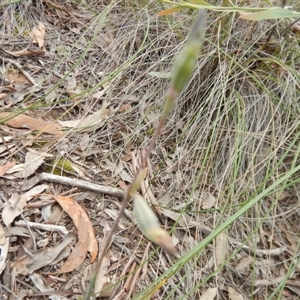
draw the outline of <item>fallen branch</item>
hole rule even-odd
[[[255,287],[270,286],[276,285],[281,283],[285,278],[285,276],[281,276],[283,277],[279,277],[269,281],[270,280],[257,280],[254,284]]]
[[[262,249],[252,248],[248,246],[241,244],[243,243],[237,242],[232,242],[238,246],[241,246],[242,249],[248,252],[256,255],[257,256],[262,256],[267,255],[265,256],[273,255],[273,256],[282,254],[282,253],[287,251],[287,247],[285,246],[273,249],[268,250]]]
[[[116,188],[105,186],[100,185],[90,182],[83,180],[66,177],[62,176],[55,175],[53,174],[43,173],[39,175],[41,182],[42,180],[46,181],[58,183],[65,185],[81,188],[113,196],[120,198],[124,198],[124,192]]]
[[[64,235],[66,235],[69,233],[67,229],[63,226],[48,224],[42,224],[33,222],[18,220],[20,221],[15,222],[15,225],[20,226],[26,226],[26,225],[30,227],[36,228],[47,231],[57,231]]]

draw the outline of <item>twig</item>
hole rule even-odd
[[[140,274],[141,268],[138,268],[132,279],[129,284],[130,285],[125,287],[130,289],[126,291],[128,291],[126,296],[126,300],[132,299],[131,298],[130,299],[131,295],[132,294],[137,282],[137,280]],[[134,272],[134,269],[133,270]]]
[[[124,192],[116,188],[105,186],[104,186],[90,182],[78,179],[55,175],[53,174],[43,173],[41,174],[40,175],[40,180],[43,180],[58,183],[65,185],[72,186],[89,190],[113,196],[120,198],[124,198]]]
[[[125,291],[124,296],[126,296],[126,300],[127,299],[129,298],[129,296],[128,292],[131,287],[132,283],[132,280],[133,282],[135,276],[134,273],[135,269],[137,265],[136,262],[133,262],[133,264],[131,268],[130,267],[129,275],[124,285],[123,290]]]
[[[124,261],[128,259],[128,258],[129,257],[125,256],[111,266],[107,271],[106,274],[108,274],[112,271],[119,267]]]
[[[273,249],[268,250],[262,249],[251,248],[251,247],[241,244],[243,243],[237,242],[232,242],[238,246],[241,246],[242,249],[248,252],[257,255],[255,256],[272,255],[278,255],[282,254],[282,253],[287,251],[287,247],[285,246]]]
[[[27,221],[27,222],[20,220],[16,222],[15,221],[15,225],[20,226],[29,225],[27,226],[32,227],[47,231],[57,231],[64,235],[66,235],[69,233],[67,229],[63,226],[48,224],[43,224],[32,222]]]
[[[285,284],[286,286],[290,286],[300,288],[300,282],[298,281],[290,280],[286,280]]]
[[[141,279],[145,280],[143,279],[145,279],[148,272],[148,264],[145,258],[148,256],[149,251],[151,244],[150,242],[149,242],[145,250],[144,257],[142,259],[144,263],[142,268],[142,272]]]
[[[35,251],[37,250],[37,246],[35,237],[32,232],[30,228],[30,225],[28,223],[30,222],[26,221],[26,220],[22,212],[21,215],[20,215],[24,221],[22,221],[27,228],[29,232],[29,233],[31,236],[33,242],[33,246]]]
[[[0,287],[2,288],[15,297],[15,299],[17,299],[17,295],[12,292],[14,291],[12,291],[8,288],[0,283]],[[3,294],[3,299],[5,297]]]
[[[131,255],[131,252],[130,255],[127,257],[130,257],[128,261],[125,265],[119,277],[120,278],[122,279],[126,274],[127,271],[134,260],[136,260],[136,256],[135,255]],[[116,300],[115,295],[117,291],[119,288],[120,284],[116,284],[111,296],[112,299]],[[122,250],[123,250],[118,243],[117,247],[118,247]],[[118,295],[121,293],[119,292],[117,295]],[[123,288],[120,290],[123,291]],[[115,242],[116,241],[112,242],[115,243]],[[108,271],[107,273],[109,273]]]
[[[136,285],[137,281],[140,276],[140,274],[142,270],[141,266],[140,268],[138,268],[133,278],[133,279],[130,284],[130,288],[127,294],[127,295],[126,299],[130,299],[131,296],[133,292]],[[149,249],[151,245],[151,243],[148,243],[146,250],[143,255],[141,265],[142,263],[143,267],[146,265],[147,265],[147,258]]]
[[[126,296],[131,285],[131,282],[133,277],[133,273],[135,269],[136,265],[136,261],[135,263],[134,261],[129,271],[129,276],[128,276],[126,281],[122,289],[114,298],[114,300],[118,300],[124,298],[122,297]]]
[[[50,205],[58,202],[55,200],[41,200],[43,201],[39,201],[27,204],[27,206],[25,207],[30,208],[39,208]]]
[[[264,280],[257,280],[254,284],[255,287],[263,286],[267,286],[280,284],[284,279],[285,281],[286,276],[281,276],[283,277],[279,277],[274,279],[270,281],[266,280],[262,279]]]

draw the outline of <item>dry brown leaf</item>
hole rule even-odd
[[[62,216],[63,211],[61,207],[59,205],[55,205],[52,212],[51,211],[51,206],[46,206],[50,208],[50,213],[49,217],[45,217],[44,213],[43,215],[43,209],[42,211],[42,215],[44,219],[46,224],[58,224],[58,223]]]
[[[232,300],[243,300],[243,296],[231,287],[228,287],[229,299]]]
[[[82,86],[78,86],[73,90],[68,91],[68,95],[72,98],[72,100],[78,101],[84,97],[84,87]]]
[[[0,139],[0,144],[2,144],[6,142],[6,143],[11,141],[15,138],[12,136],[2,136]]]
[[[22,50],[14,52],[4,51],[7,53],[15,57],[33,57],[44,56],[46,52],[43,50],[32,50],[28,51],[27,49],[23,50]]]
[[[67,83],[65,87],[66,90],[69,96],[72,97],[72,100],[76,100],[77,101],[81,99],[84,95],[84,90],[85,90],[83,85],[82,84],[78,84],[75,76],[72,76]]]
[[[89,134],[85,133],[82,136],[81,134],[81,139],[79,143],[79,150],[83,152],[84,151],[87,149],[90,144],[90,138]]]
[[[299,280],[295,279],[296,280],[287,280],[285,284],[286,289],[287,288],[297,295],[298,295],[298,299],[300,299],[300,293]]]
[[[249,271],[249,269],[248,268],[253,261],[253,258],[251,256],[247,256],[247,257],[242,258],[237,265],[236,264],[235,270],[244,275],[246,275]]]
[[[287,240],[290,244],[291,249],[295,252],[297,251],[297,242],[295,241],[299,240],[298,237],[294,237],[289,234],[288,231],[284,225],[279,222],[278,221],[278,226],[285,235]]]
[[[17,164],[12,167],[8,170],[7,169],[6,174],[3,175],[3,177],[9,176],[9,174],[11,174],[22,171],[24,169],[25,165],[24,163],[19,163],[21,164]]]
[[[215,298],[217,294],[217,288],[209,288],[201,295],[200,300],[211,300],[215,299]]]
[[[16,177],[25,178],[29,177],[30,176],[41,166],[44,161],[44,157],[40,154],[29,151],[26,153],[25,160],[25,166],[23,170],[19,173],[15,175]]]
[[[39,131],[47,133],[54,135],[60,135],[64,133],[64,132],[60,130],[61,128],[62,127],[58,124],[53,122],[54,123],[46,123],[35,118],[22,114],[15,116],[11,118],[12,114],[7,112],[4,112],[0,113],[0,119],[4,119],[8,118],[10,119],[4,122],[5,123],[10,126],[16,128],[30,128],[30,129]]]
[[[215,206],[216,202],[216,198],[210,193],[206,192],[203,192],[202,196],[201,194],[201,207],[204,209],[210,209]]]
[[[175,212],[171,211],[173,210],[161,208],[161,210],[162,214],[178,223],[182,228],[189,228],[197,226],[197,223],[190,218],[186,213],[182,214]]]
[[[225,233],[226,232],[222,232],[216,237],[215,244],[215,267],[216,269],[225,261],[227,249],[227,237]]]
[[[290,244],[292,250],[296,253],[297,253],[297,251],[298,247],[296,241],[298,240],[299,242],[299,238],[294,236],[294,237],[290,235],[286,230],[285,232],[284,232],[287,239]]]
[[[143,256],[143,261],[144,263],[142,268],[142,272],[141,279],[144,280],[146,279],[148,272],[148,262],[147,257],[148,259],[149,250],[151,246],[151,243],[148,243]]]
[[[38,270],[43,267],[51,264],[61,252],[64,248],[70,244],[73,239],[73,237],[69,236],[65,238],[64,238],[60,244],[56,244],[55,246],[36,251],[32,253],[32,256],[26,256],[14,262],[13,267],[15,267],[16,273],[19,274],[26,275],[31,274],[35,271]]]
[[[93,130],[100,125],[101,125],[104,120],[107,119],[111,112],[111,109],[102,108],[91,115],[90,115],[82,119],[77,120],[65,121],[59,121],[57,122],[63,126],[70,128],[80,128],[88,130]]]
[[[16,161],[14,159],[12,162],[8,163],[3,166],[0,166],[0,176],[2,176],[10,169],[15,165]]]
[[[35,195],[39,194],[49,187],[46,185],[40,185],[33,188],[24,194],[22,195],[17,194],[19,193],[13,193],[11,197],[4,205],[4,207],[2,213],[2,219],[4,223],[8,228],[12,222],[13,222],[15,218],[21,214],[28,201],[32,199]]]
[[[129,182],[129,183],[133,181],[133,178],[131,174],[127,173],[127,171],[123,169],[119,174],[120,178],[125,182]]]
[[[71,163],[71,166],[74,171],[82,178],[83,178],[85,177],[84,170],[81,166],[76,165],[75,163]]]
[[[16,148],[16,144],[15,143],[11,143],[9,144],[8,144],[4,146],[5,145],[1,146],[0,144],[0,155],[3,156],[8,153],[9,150],[12,154]],[[8,173],[10,169],[9,169],[5,171],[7,172],[5,173]],[[12,169],[14,167],[13,165]]]
[[[48,286],[46,286],[41,276],[42,275],[40,275],[36,273],[32,273],[34,274],[30,274],[29,276],[34,285],[39,291],[44,292],[50,291],[54,291],[56,290]]]
[[[5,242],[5,232],[3,227],[0,222],[0,245],[3,245]]]
[[[280,201],[292,196],[292,194],[288,191],[282,191],[278,197],[279,202]]]
[[[299,21],[293,24],[293,22],[291,28],[293,33],[298,33],[300,30],[300,22]]]
[[[5,240],[4,244],[0,245],[0,251],[1,255],[0,264],[0,276],[1,274],[5,268],[6,266],[6,260],[7,256],[10,243],[9,244],[10,238],[5,238]]]
[[[103,89],[97,92],[93,95],[93,99],[97,99],[98,100],[105,94],[106,90],[107,89]]]
[[[10,103],[15,104],[20,102],[24,100],[25,97],[38,91],[40,89],[35,86],[28,87],[27,85],[23,84],[19,84],[13,87],[15,89],[2,100],[7,101],[7,103]],[[16,80],[16,78],[14,77],[10,79],[12,80]]]
[[[7,96],[7,93],[0,93],[0,99],[2,99]]]
[[[127,154],[123,156],[122,155],[121,160],[124,162],[128,162],[132,160],[132,156],[129,154]]]
[[[21,227],[13,227],[9,228],[5,227],[4,229],[6,237],[15,236],[30,237],[29,230],[27,228]]]
[[[132,108],[131,104],[128,103],[123,105],[118,109],[118,111],[116,112],[120,113],[124,113],[128,111]]]
[[[43,48],[44,44],[45,31],[45,27],[43,23],[39,22],[37,27],[34,27],[32,30],[33,38],[32,42],[34,43],[38,43],[39,47],[42,48]]]
[[[71,252],[71,247],[65,247],[60,253],[51,263],[52,266],[54,266],[63,260],[68,258]]]
[[[60,196],[52,196],[61,206],[66,213],[70,216],[74,223],[78,231],[78,241],[73,251],[65,263],[59,271],[58,269],[58,273],[63,273],[70,272],[77,268],[82,264],[86,257],[87,252],[90,252],[91,256],[90,262],[93,262],[97,256],[98,252],[98,245],[95,236],[94,230],[92,225],[87,214],[77,202],[73,199],[68,197]]]
[[[121,179],[118,183],[118,185],[122,190],[126,191],[128,189],[128,185],[123,181]]]
[[[68,80],[65,86],[65,88],[67,92],[71,90],[74,90],[75,89],[77,85],[77,81],[75,76],[71,76]]]

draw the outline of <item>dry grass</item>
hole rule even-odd
[[[209,12],[205,44],[199,56],[198,64],[192,79],[182,94],[151,157],[152,174],[151,187],[159,203],[171,216],[161,215],[167,230],[174,225],[175,212],[185,214],[186,225],[179,223],[173,229],[173,233],[179,240],[177,246],[181,255],[188,254],[212,230],[232,217],[234,213],[269,187],[299,164],[299,44],[297,38],[287,27],[290,21],[265,21],[254,24],[244,20],[238,20],[236,15]],[[74,128],[63,139],[46,144],[41,150],[54,155],[56,160],[62,157],[80,166],[86,178],[110,186],[128,185],[132,176],[131,163],[123,159],[131,152],[146,147],[156,126],[169,80],[152,76],[151,71],[164,75],[171,71],[174,56],[181,49],[193,18],[192,13],[181,12],[167,17],[158,17],[157,12],[163,8],[155,0],[144,6],[136,1],[112,2],[109,10],[106,1],[74,2],[55,1],[56,5],[67,8],[72,16],[44,1],[24,1],[2,7],[1,27],[1,44],[9,45],[30,40],[29,33],[38,20],[45,24],[47,56],[40,59],[43,63],[41,89],[14,107],[14,111],[28,109],[28,113],[49,120],[73,120],[83,118],[101,109],[104,102],[111,111],[109,117],[98,126],[87,131]],[[299,293],[291,284],[287,286],[259,284],[262,279],[270,282],[287,274],[291,268],[295,271],[288,281],[299,282],[299,237],[299,171],[266,195],[242,216],[234,221],[221,237],[190,258],[183,267],[172,276],[155,295],[159,299],[197,299],[210,288],[218,288],[220,299],[226,299],[232,288],[246,299],[267,299],[273,297],[283,299],[295,299]],[[139,264],[146,244],[131,219],[124,218],[109,252],[118,261],[124,256],[135,256]],[[111,224],[114,220],[107,215],[107,209],[118,212],[118,201],[95,194],[85,205],[99,238],[105,223]],[[148,260],[148,275],[137,283],[137,292],[143,290],[171,267],[175,259],[158,249]],[[74,77],[82,96],[73,98],[65,91],[68,83]],[[260,255],[260,251],[284,246],[288,249],[277,255]],[[122,280],[119,276],[126,262],[110,273],[112,281]],[[244,269],[238,268],[240,261],[250,256],[254,258]],[[248,246],[255,252],[250,254],[244,249],[238,249],[238,242]],[[23,161],[25,150],[14,153],[14,158]],[[74,279],[73,291],[78,291],[79,276]],[[265,43],[271,28],[275,28],[269,44]],[[40,65],[38,60],[27,59],[35,68]],[[79,147],[85,138],[88,142],[83,152]],[[64,189],[56,185],[52,193],[61,193]],[[57,96],[49,102],[49,96],[54,90]],[[217,250],[224,245],[224,258]],[[49,142],[40,137],[36,142]],[[99,98],[99,91],[105,91]]]

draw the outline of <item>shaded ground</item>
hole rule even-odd
[[[2,61],[0,146],[1,162],[1,208],[2,220],[0,229],[1,261],[1,297],[13,299],[65,299],[79,299],[95,269],[96,258],[119,211],[122,193],[131,182],[139,160],[140,151],[146,147],[155,129],[163,103],[174,56],[181,48],[193,18],[183,13],[158,18],[157,12],[163,9],[155,1],[144,7],[134,1],[115,2],[105,1],[45,1],[21,2],[2,6],[0,56]],[[155,209],[166,230],[176,224],[172,235],[180,256],[187,253],[215,228],[233,215],[236,211],[299,163],[299,28],[287,26],[292,22],[264,22],[252,23],[237,19],[236,15],[223,15],[210,12],[205,42],[194,76],[182,95],[152,155],[148,167],[148,174],[141,191],[150,202],[159,204]],[[152,299],[201,299],[213,299],[217,293],[220,299],[265,299],[273,293],[281,299],[296,299],[299,295],[299,175],[285,181],[245,214],[172,277],[161,281],[153,295]],[[98,275],[97,291],[115,285],[103,293],[113,299],[131,299],[173,265],[176,258],[147,241],[137,229],[130,204],[119,225]],[[110,189],[100,194],[87,183],[94,183]],[[292,268],[284,288],[276,289]],[[61,177],[47,178],[42,173],[61,175],[69,185]],[[56,225],[39,228],[37,224]],[[273,33],[268,29],[275,24]],[[83,187],[78,180],[84,180]]]

